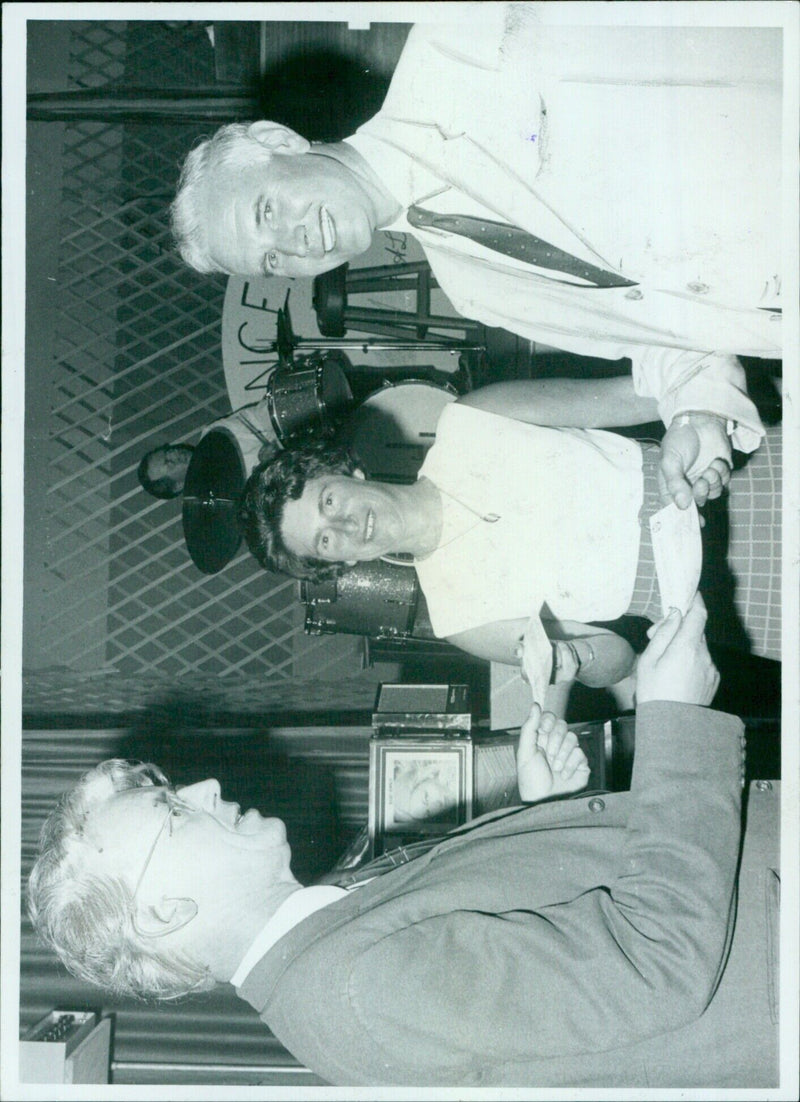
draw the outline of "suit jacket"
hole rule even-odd
[[[743,378],[731,363],[705,362],[698,353],[780,355],[781,31],[735,28],[561,27],[545,25],[555,5],[515,5],[503,24],[503,6],[495,4],[498,26],[470,34],[465,28],[417,27],[411,33],[381,112],[356,133],[357,148],[401,202],[507,220],[575,255],[637,281],[636,287],[598,289],[564,281],[562,273],[529,270],[435,229],[414,229],[439,282],[458,313],[579,354],[632,360],[637,391],[661,399],[664,421],[684,409],[713,409],[760,433],[758,415],[743,394]],[[743,432],[739,446],[751,451],[759,438]]]
[[[741,835],[742,724],[733,717],[686,705],[650,703],[640,707],[632,791],[548,803],[491,814],[454,833],[427,854],[380,877],[309,917],[280,939],[253,970],[238,992],[300,1061],[333,1084],[592,1086],[766,1086],[776,1081],[775,980],[770,955],[776,947],[777,790],[752,793],[740,884],[739,917],[735,917],[735,885]]]

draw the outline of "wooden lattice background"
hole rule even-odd
[[[52,130],[63,137],[57,280],[58,309],[46,426],[35,426],[47,453],[43,562],[47,591],[46,626],[37,639],[37,669],[71,671],[116,673],[123,677],[205,677],[277,683],[298,677],[338,678],[358,673],[357,640],[306,637],[295,583],[260,572],[244,549],[224,572],[207,578],[191,563],[183,539],[179,502],[160,502],[143,494],[136,479],[136,466],[146,449],[167,441],[195,442],[203,426],[229,411],[221,360],[220,336],[225,277],[202,277],[186,269],[172,250],[166,219],[180,161],[204,128],[197,123],[75,121]],[[215,78],[214,50],[202,24],[71,22],[68,88],[92,88],[111,82],[140,87],[175,88],[213,85]]]

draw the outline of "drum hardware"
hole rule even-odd
[[[427,349],[446,351],[454,355],[467,351],[483,351],[484,343],[472,343],[445,338],[423,341],[409,339],[410,333],[405,331],[401,334],[405,339],[375,341],[370,339],[363,340],[322,338],[305,338],[296,336],[293,331],[289,307],[289,291],[283,306],[277,312],[277,338],[266,351],[276,352],[278,359],[278,365],[291,369],[294,363],[295,352],[299,349],[311,351],[359,351],[366,355],[371,351],[387,351],[394,350],[419,351],[421,344]],[[453,323],[451,328],[462,328],[466,326],[483,328],[463,319],[445,319]]]
[[[275,348],[279,358],[279,365],[291,366],[293,361],[294,347],[294,338],[289,310],[289,302],[290,290],[287,291],[283,308],[279,308],[277,315]]]
[[[485,340],[474,342],[445,337],[424,340],[412,339],[411,329],[403,328],[399,330],[400,339],[377,340],[365,339],[303,338],[294,334],[289,307],[289,290],[283,306],[277,310],[276,339],[262,350],[265,355],[276,354],[277,360],[266,365],[265,370],[247,384],[247,390],[260,389],[269,385],[269,379],[281,368],[291,372],[295,365],[295,354],[298,349],[308,353],[317,352],[360,352],[365,356],[371,351],[419,351],[422,344],[427,349],[447,352],[452,355],[473,352],[483,353],[485,346]],[[461,318],[442,318],[440,327],[459,328],[465,331],[483,334],[485,328]],[[372,332],[383,332],[379,327],[371,326]],[[376,365],[376,371],[384,370],[383,365]],[[392,330],[389,335],[395,335],[399,331]],[[266,375],[267,383],[261,383]]]
[[[299,348],[304,351],[329,350],[340,350],[350,352],[359,352],[367,356],[370,352],[401,351],[421,351],[421,342],[414,340],[380,340],[348,338],[343,339],[295,337],[294,349]],[[444,339],[424,341],[424,351],[437,351],[446,352],[454,356],[459,355],[464,352],[484,352],[484,345],[479,343],[467,343],[459,344]],[[265,353],[276,352],[276,346],[274,342],[269,347],[264,349]],[[269,365],[269,371],[278,366],[277,361]],[[375,370],[384,370],[383,365],[379,365]],[[254,380],[249,385],[254,390]]]
[[[428,343],[428,331],[433,328],[462,331],[464,338],[448,338],[449,344],[463,350],[468,336],[475,338],[482,335],[484,327],[479,323],[465,318],[430,314],[430,293],[438,284],[427,263],[423,261],[351,270],[346,263],[315,278],[312,301],[320,331],[326,337],[342,338],[349,329],[353,329],[402,338],[414,335],[418,343]],[[416,307],[414,311],[351,306],[348,296],[361,293],[394,292],[412,289],[416,294]]]
[[[246,474],[243,458],[235,439],[224,429],[212,429],[203,437],[195,448],[187,469],[182,502],[182,520],[185,541],[192,561],[204,574],[216,574],[236,555],[241,542],[241,535],[237,518],[239,503],[245,484]]]

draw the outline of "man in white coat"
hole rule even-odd
[[[720,495],[729,477],[730,441],[744,452],[756,449],[763,431],[736,354],[780,357],[781,301],[780,219],[781,31],[773,28],[559,26],[565,15],[559,4],[480,5],[481,26],[424,25],[413,28],[380,113],[342,143],[315,145],[276,122],[226,127],[187,158],[173,210],[173,227],[183,257],[200,271],[318,276],[366,251],[376,228],[411,233],[418,239],[440,285],[459,314],[574,353],[613,359],[630,357],[637,393],[656,398],[667,430],[662,461],[664,495],[682,505]]]

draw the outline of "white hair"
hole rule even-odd
[[[210,970],[184,953],[156,948],[156,942],[141,937],[135,928],[133,894],[123,878],[96,873],[90,866],[97,850],[88,841],[83,830],[89,813],[116,793],[150,785],[169,785],[165,776],[154,766],[111,758],[84,775],[75,787],[65,793],[42,827],[39,856],[29,876],[27,898],[29,915],[42,941],[54,950],[71,973],[116,994],[145,998],[169,999],[216,986]]]
[[[250,134],[250,123],[231,123],[219,128],[213,136],[204,140],[189,152],[181,169],[176,195],[170,209],[170,224],[176,246],[182,258],[189,266],[202,273],[221,272],[226,271],[210,256],[208,244],[206,200],[207,191],[213,184],[211,177],[215,171],[222,167],[234,169],[269,161],[272,155],[269,149]]]

